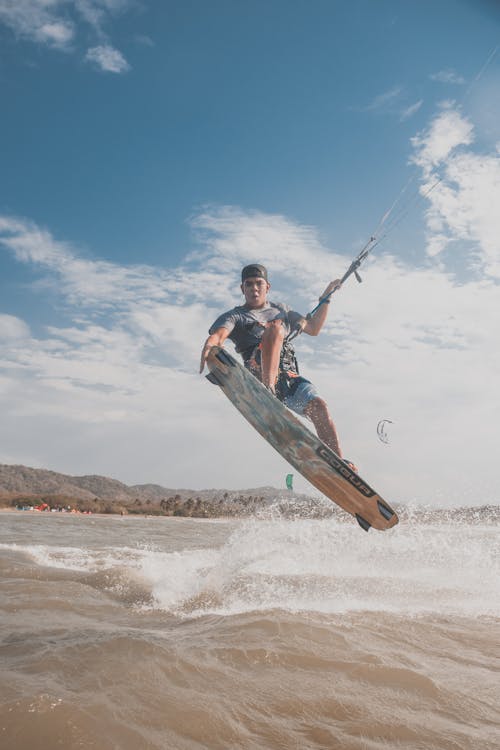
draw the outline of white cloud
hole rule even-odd
[[[67,19],[61,14],[64,2],[57,0],[0,0],[0,21],[10,27],[16,34],[50,46],[63,49],[68,47],[74,37],[75,31],[73,22]]]
[[[155,43],[152,38],[147,35],[143,34],[137,34],[134,38],[134,39],[136,43],[145,47],[154,47]]]
[[[456,109],[443,111],[434,120],[428,129],[412,140],[415,151],[413,161],[421,168],[423,180],[422,192],[430,203],[426,217],[428,233],[427,253],[431,256],[436,256],[456,241],[467,248],[469,268],[499,279],[500,275],[500,246],[498,240],[500,232],[500,156],[497,151],[485,154],[473,150],[474,134],[473,124]]]
[[[49,274],[47,278],[71,304],[77,304],[84,308],[105,309],[121,309],[132,302],[139,296],[152,300],[167,300],[169,294],[174,292],[180,295],[190,287],[180,269],[172,272],[145,267],[127,267],[103,261],[83,258],[70,244],[55,240],[48,231],[27,220],[6,216],[0,216],[0,244],[9,249],[20,262],[33,264]]]
[[[0,341],[12,341],[29,338],[30,334],[29,326],[23,321],[17,317],[6,314],[0,314]]]
[[[68,52],[76,49],[81,24],[90,26],[98,43],[87,50],[86,59],[96,64],[102,70],[115,73],[125,73],[130,67],[123,54],[109,42],[105,29],[114,15],[127,9],[131,4],[130,0],[0,0],[0,22],[12,29],[15,34],[43,45]]]
[[[465,146],[471,144],[473,139],[473,124],[455,109],[444,109],[433,121],[427,130],[411,139],[415,152],[413,160],[427,175],[436,167],[440,165],[450,154],[454,150],[461,145]]]
[[[401,121],[405,121],[409,119],[418,112],[421,107],[423,103],[422,99],[419,100],[402,111],[400,119]]]
[[[106,3],[98,0],[75,0],[75,5],[84,20],[90,25],[99,33],[100,33],[105,20]]]
[[[274,299],[282,299],[303,312],[311,308],[328,281],[342,273],[350,259],[326,248],[313,228],[301,226],[282,216],[228,207],[208,208],[192,220],[199,246],[180,268],[130,267],[82,257],[75,248],[26,220],[0,216],[0,243],[20,262],[53,280],[50,292],[62,318],[35,338],[22,321],[8,315],[1,318],[11,340],[0,342],[3,366],[0,376],[0,404],[10,457],[35,456],[40,464],[64,471],[105,473],[131,482],[156,481],[168,486],[240,487],[267,484],[279,485],[288,467],[239,416],[218,389],[196,374],[201,345],[216,314],[240,301],[239,270],[244,263],[259,260],[269,265]],[[492,281],[469,279],[458,283],[453,274],[432,266],[412,267],[391,256],[379,254],[366,265],[364,285],[349,284],[333,298],[327,326],[317,340],[302,335],[296,342],[303,372],[314,380],[332,407],[346,454],[361,464],[363,474],[392,499],[430,499],[429,492],[450,491],[449,502],[461,503],[471,474],[481,475],[484,502],[496,488],[494,447],[498,442],[497,374],[500,368],[500,354],[495,343],[500,322],[497,287]],[[396,438],[388,448],[379,443],[374,429],[381,416],[393,419]],[[61,304],[69,323],[63,326]],[[243,454],[253,456],[250,463],[241,459]]]
[[[430,79],[437,82],[447,84],[462,85],[466,82],[464,78],[457,73],[452,69],[445,69],[430,75]]]
[[[35,223],[8,216],[0,216],[0,234],[3,244],[11,250],[17,259],[21,261],[50,266],[60,264],[65,265],[70,258],[70,254],[64,244],[54,242],[47,231],[39,228]]]
[[[92,48],[87,51],[86,58],[87,61],[94,63],[102,70],[106,72],[119,73],[123,73],[131,68],[121,53],[109,45],[100,45],[96,47]]]
[[[402,86],[395,86],[390,89],[378,95],[367,105],[359,110],[363,112],[368,112],[389,114],[398,117],[401,122],[408,120],[419,111],[423,103],[423,99],[418,100],[408,105],[405,100],[409,99]]]
[[[378,95],[367,105],[363,109],[363,111],[377,111],[382,110],[393,104],[401,95],[404,89],[400,86],[395,86],[390,89]]]
[[[37,41],[51,45],[55,47],[67,47],[72,40],[74,35],[74,31],[71,25],[59,22],[55,22],[53,23],[46,23],[39,27],[36,34]]]

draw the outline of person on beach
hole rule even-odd
[[[268,301],[268,294],[271,287],[266,269],[261,263],[244,266],[241,273],[241,290],[245,298],[245,304],[235,307],[219,316],[210,328],[201,355],[200,374],[204,369],[211,346],[222,346],[228,337],[235,345],[236,351],[242,356],[244,364],[258,379],[290,409],[312,421],[319,438],[338,455],[342,457],[336,428],[326,403],[319,395],[314,385],[308,380],[300,375],[294,351],[286,337],[302,322],[303,332],[314,337],[319,334],[327,318],[330,300],[326,300],[305,323],[303,316],[286,305]],[[319,299],[321,300],[342,285],[339,279],[330,282]],[[354,470],[355,465],[348,461]]]

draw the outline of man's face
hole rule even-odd
[[[246,304],[250,307],[255,308],[263,306],[266,302],[267,294],[270,288],[270,284],[265,279],[258,277],[250,277],[245,279],[241,285],[241,289],[245,297]]]

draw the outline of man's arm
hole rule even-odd
[[[310,319],[306,323],[303,330],[306,333],[313,336],[317,336],[320,332],[326,320],[328,313],[329,302],[328,302],[321,305]],[[341,283],[338,279],[329,283],[325,290],[318,300],[321,300],[333,291],[341,287]]]
[[[203,347],[201,356],[200,365],[200,373],[203,372],[210,349],[214,346],[222,346],[224,342],[227,338],[231,332],[227,328],[221,327],[216,329],[216,331],[208,337]]]

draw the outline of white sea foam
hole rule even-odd
[[[0,543],[0,549],[16,551],[28,557],[38,566],[74,571],[92,573],[121,565],[140,567],[140,559],[143,553],[139,550],[126,547],[112,547],[101,549],[88,549],[71,546],[61,546],[38,544]]]
[[[474,615],[496,615],[500,613],[498,534],[496,527],[438,526],[400,527],[397,532],[361,534],[357,527],[333,522],[301,521],[248,521],[241,524],[220,550],[186,552],[176,556],[168,555],[161,562],[154,553],[142,561],[142,574],[151,581],[153,595],[158,607],[169,610],[183,607],[189,615],[206,613],[233,614],[254,610],[284,609],[294,611],[344,612],[357,610],[384,611],[408,614],[432,613]]]
[[[150,605],[160,610],[191,617],[209,613],[231,614],[274,609],[335,613],[364,610],[411,614],[500,615],[498,525],[489,525],[403,523],[390,532],[364,534],[356,525],[332,520],[250,520],[239,522],[220,546],[203,549],[181,549],[166,552],[167,542],[148,547],[110,546],[93,549],[63,546],[1,544],[3,548],[22,552],[40,566],[90,573],[119,569],[122,576],[137,584],[138,578],[150,593]]]

